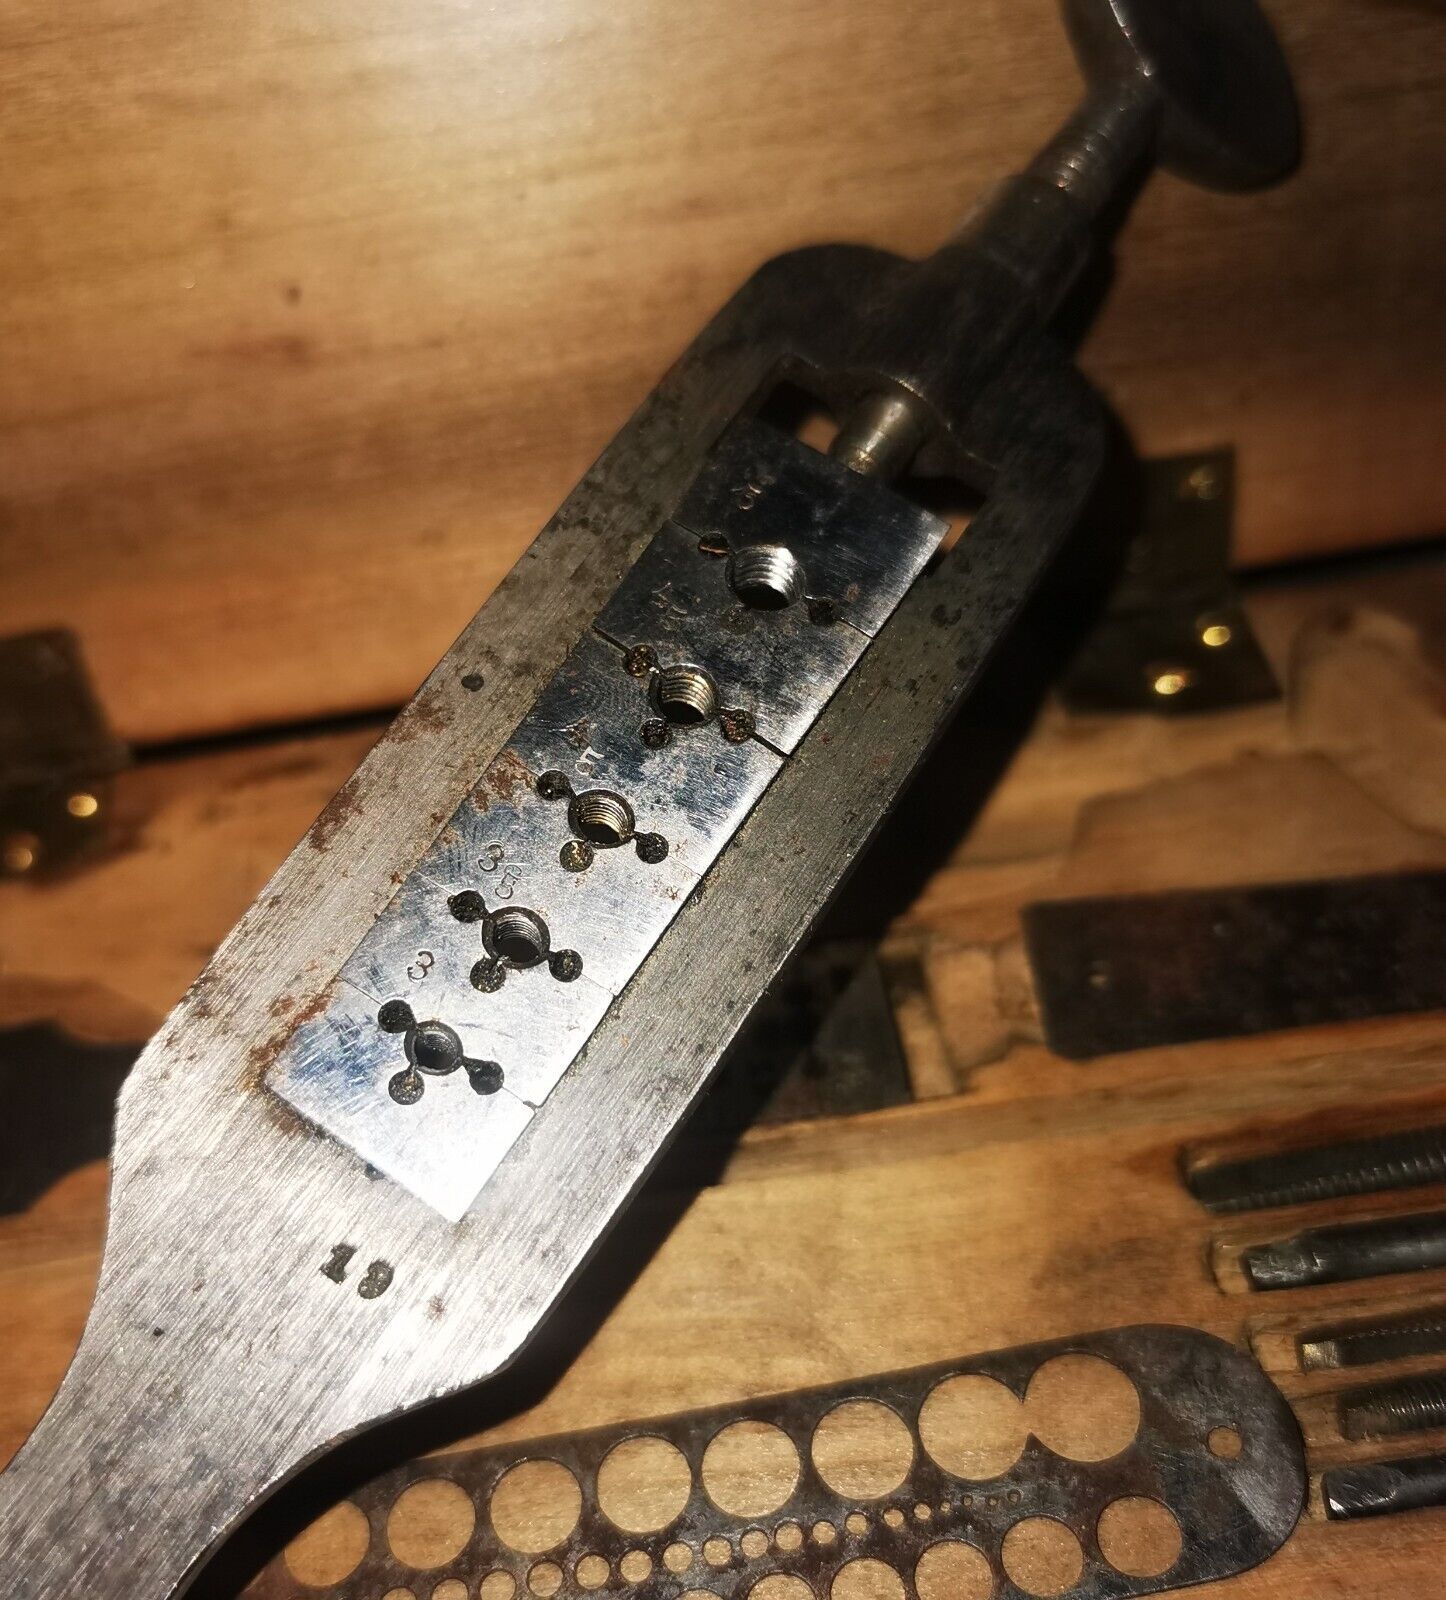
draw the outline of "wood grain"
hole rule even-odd
[[[0,21],[5,236],[0,258],[0,631],[65,622],[80,631],[119,731],[140,741],[397,703],[404,698],[698,324],[763,257],[829,236],[924,252],[981,187],[1025,158],[1075,94],[1076,77],[1050,0],[907,0],[883,18],[873,4],[710,0],[686,6],[468,3],[225,6],[221,0],[99,0],[75,13],[17,0]],[[1281,190],[1248,199],[1208,196],[1164,178],[1146,195],[1121,247],[1119,272],[1084,359],[1149,452],[1238,445],[1241,555],[1252,561],[1439,531],[1444,498],[1435,461],[1445,364],[1440,289],[1446,16],[1409,0],[1273,0],[1272,10],[1299,76],[1310,137],[1305,169]]]

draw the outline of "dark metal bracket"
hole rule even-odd
[[[1076,712],[1151,712],[1174,715],[1224,709],[1278,698],[1280,688],[1254,635],[1229,571],[1235,482],[1234,451],[1225,449],[1142,462],[1140,520],[1122,574],[1102,617],[1073,660],[1059,689],[1066,707]]]

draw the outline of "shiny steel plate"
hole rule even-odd
[[[593,631],[584,635],[345,964],[327,1002],[280,1053],[268,1083],[297,1110],[453,1221],[459,1219],[568,1068],[940,542],[944,522],[768,425],[750,419],[729,429],[677,509],[623,580]]]

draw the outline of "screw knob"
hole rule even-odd
[[[1258,188],[1279,181],[1297,166],[1300,153],[1299,113],[1289,70],[1268,20],[1254,0],[1062,0],[1065,20],[1077,57],[1091,82],[1104,83],[1144,77],[1160,103],[1159,159],[1171,172],[1208,188],[1234,190]]]

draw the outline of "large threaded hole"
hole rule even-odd
[[[805,579],[802,566],[785,546],[760,544],[745,547],[730,560],[728,573],[729,581],[734,592],[745,605],[753,609],[779,610],[803,598],[805,593]]]
[[[634,829],[634,815],[627,801],[617,794],[602,790],[593,790],[576,797],[570,809],[570,822],[575,835],[600,848],[610,848],[625,843],[632,837]]]
[[[656,695],[660,711],[667,720],[676,725],[695,725],[711,719],[717,711],[717,699],[711,678],[700,668],[688,664],[665,668],[658,676]]]
[[[483,938],[490,954],[518,968],[529,968],[544,960],[549,951],[550,935],[545,923],[534,912],[521,908],[506,908],[496,913],[491,919]]]

